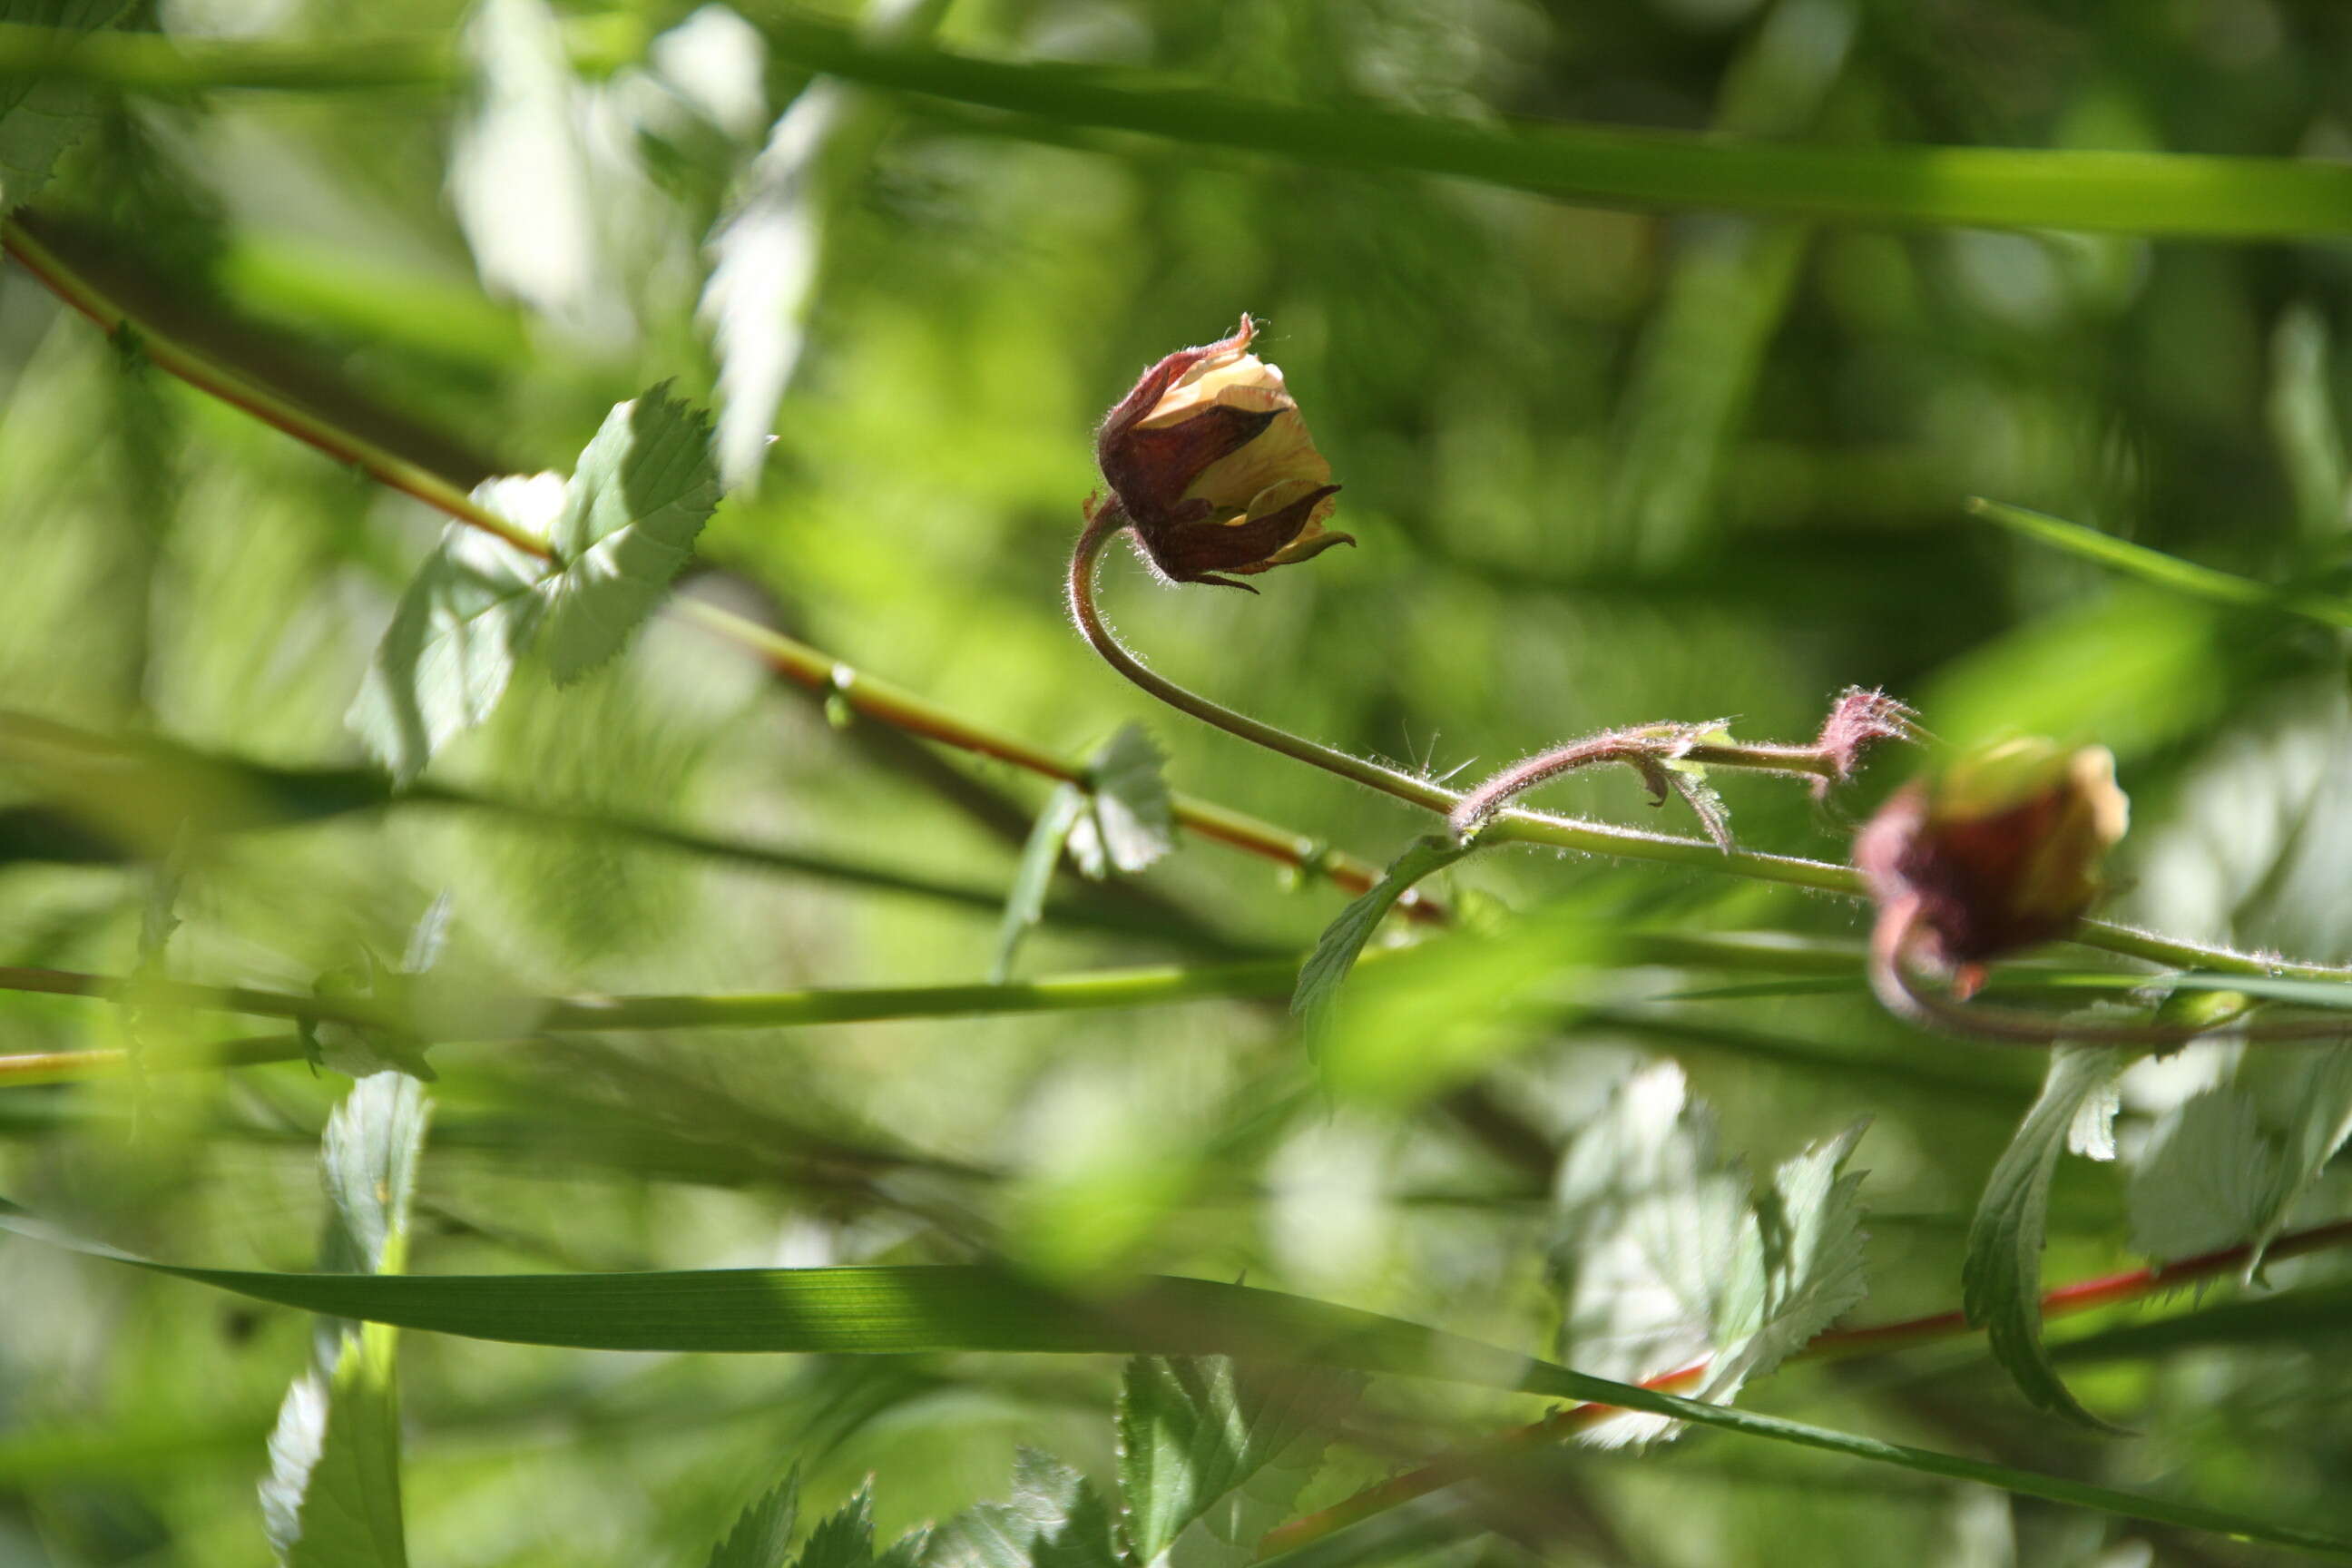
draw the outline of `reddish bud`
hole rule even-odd
[[[2128,802],[2114,780],[2112,755],[2104,748],[2063,749],[2046,740],[2019,740],[1992,747],[1964,759],[1933,779],[1916,780],[1894,795],[1855,837],[1853,858],[1882,911],[1907,910],[1918,958],[1960,972],[1991,958],[2059,936],[2091,907],[2100,891],[2099,863],[2127,827]]]
[[[1215,574],[1252,574],[1302,561],[1353,539],[1321,527],[1335,504],[1328,464],[1317,450],[1278,369],[1247,352],[1256,329],[1245,315],[1233,337],[1171,354],[1151,368],[1109,413],[1097,436],[1097,458],[1116,507],[1147,561],[1166,579],[1247,588]]]

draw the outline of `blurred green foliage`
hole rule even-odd
[[[2326,0],[969,0],[861,18],[922,58],[1022,62],[1033,110],[808,78],[787,7],[144,0],[125,32],[280,51],[266,87],[89,86],[89,120],[23,223],[153,326],[457,483],[571,467],[611,407],[657,382],[777,437],[704,531],[687,587],[983,724],[1079,756],[1139,719],[1176,786],[1384,865],[1433,823],[1156,707],[1087,654],[1058,596],[1099,416],[1148,363],[1254,313],[1339,479],[1353,549],[1262,580],[1263,596],[1156,586],[1119,552],[1104,575],[1108,613],[1160,672],[1310,736],[1461,781],[1595,728],[1734,715],[1743,738],[1809,738],[1839,689],[1883,685],[1952,742],[2026,731],[2113,747],[2134,806],[2113,912],[2180,936],[2352,961],[2343,634],[2306,616],[2136,580],[1969,512],[1982,495],[2328,604],[2346,599],[2346,241],[2134,237],[1582,205],[1493,182],[1252,153],[1246,119],[1148,136],[1071,111],[1085,92],[1194,90],[1488,133],[1528,121],[1700,132],[1849,152],[1922,143],[2343,161],[2352,138],[2352,13]],[[1915,1034],[1877,1013],[1854,975],[1853,905],[1709,874],[1518,853],[1479,855],[1437,880],[1467,931],[1369,964],[1338,1009],[1326,1090],[1276,997],[1062,1014],[551,1037],[441,1047],[408,1248],[416,1273],[995,1260],[1081,1293],[1150,1270],[1289,1289],[1534,1352],[1559,1326],[1543,1265],[1557,1154],[1638,1065],[1674,1056],[1756,1172],[1867,1118],[1869,1321],[1956,1306],[1969,1211],[2033,1093],[2038,1063]],[[980,982],[1044,781],[850,721],[682,616],[656,616],[622,658],[562,688],[527,661],[494,718],[435,758],[417,795],[380,795],[342,717],[439,518],[155,371],[9,266],[0,292],[0,710],[173,750],[130,785],[54,734],[0,722],[0,963],[291,991],[381,957],[446,893],[447,995],[690,994]],[[408,1546],[418,1563],[691,1563],[797,1458],[805,1519],[832,1513],[871,1471],[882,1537],[997,1495],[1021,1444],[1109,1478],[1115,1361],[1048,1356],[715,1357],[550,1350],[411,1333],[399,1357]],[[264,1440],[310,1339],[307,1318],[6,1239],[0,1262],[0,1563],[234,1564],[262,1558]],[[2343,1315],[2067,1361],[2069,1386],[2135,1435],[2100,1440],[2037,1415],[1975,1344],[1759,1382],[1745,1405],[2319,1530],[2352,1531]],[[1448,1559],[1679,1563],[2243,1563],[2258,1550],[1707,1433],[1643,1455],[1569,1451]],[[0,1193],[79,1231],[173,1261],[296,1270],[318,1252],[317,1141],[346,1082],[291,1063],[0,1089]],[[1137,879],[1060,878],[1018,974],[1305,952],[1346,897],[1195,837]],[[1524,1396],[1382,1380],[1302,1507],[1538,1412]],[[173,1050],[250,1033],[250,1020],[0,994],[0,1051]],[[2054,1178],[2045,1283],[2125,1267],[2126,1173],[2066,1159]],[[1717,775],[1744,847],[1842,861],[1845,830],[1790,781]],[[2233,1070],[2205,1046],[2126,1077],[2116,1137],[2127,1169],[2172,1110]],[[1814,984],[1759,984],[1788,968],[1626,943],[1752,931],[1830,956]],[[1644,826],[1659,821],[1632,776],[1574,776],[1537,803]],[[2218,176],[2193,193],[2206,234],[2236,232],[2242,194]],[[1912,764],[1885,752],[1833,807],[1859,815]],[[2300,1224],[2345,1212],[2340,1171],[2301,1193]],[[2273,1287],[2343,1279],[2326,1255],[2273,1264]],[[176,931],[142,945],[142,921],[170,878]],[[647,826],[740,847],[689,855]]]

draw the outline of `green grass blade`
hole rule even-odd
[[[2175,1500],[2137,1495],[1956,1455],[1909,1447],[1621,1384],[1401,1320],[1269,1290],[1198,1279],[1152,1276],[1119,1299],[1076,1303],[995,1269],[969,1266],[867,1267],[562,1275],[361,1277],[210,1269],[157,1263],[61,1235],[12,1207],[0,1211],[0,1226],[20,1235],[258,1300],[407,1328],[508,1342],[631,1351],[895,1354],[937,1352],[1277,1355],[1355,1370],[1508,1388],[1541,1396],[1601,1403],[2126,1517],[2207,1530],[2352,1562],[2352,1541]]]
[[[2352,165],[2323,161],[1913,146],[1811,147],[1675,132],[1525,123],[1497,127],[1353,105],[1339,110],[1278,103],[1201,89],[1137,83],[1102,72],[994,61],[927,46],[875,46],[841,26],[779,9],[755,18],[777,57],[845,80],[1010,112],[1054,126],[1132,132],[1331,166],[1444,174],[1595,204],[1753,212],[1875,225],[2041,228],[2252,237],[2352,233]]]
[[[2284,611],[2338,628],[2352,628],[2352,604],[2280,588],[2191,563],[2074,522],[2004,503],[1976,498],[1968,502],[1969,511],[2026,538],[2185,595],[2242,608]]]

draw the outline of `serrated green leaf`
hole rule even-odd
[[[870,1477],[845,1504],[820,1522],[811,1533],[797,1560],[796,1568],[877,1568],[872,1512],[872,1484]],[[885,1560],[919,1549],[924,1538],[918,1536],[902,1541],[885,1555]]]
[[[331,1373],[307,1372],[290,1388],[269,1441],[270,1472],[259,1488],[267,1531],[279,1561],[289,1568],[403,1568],[406,1562],[399,1489],[398,1411],[392,1376],[392,1331],[372,1324],[359,1332],[343,1334]]]
[[[536,586],[547,610],[540,636],[557,680],[571,680],[615,655],[657,604],[690,557],[694,542],[720,497],[708,416],[670,395],[666,382],[614,408],[580,458],[550,538],[558,566]]]
[[[430,1113],[425,1086],[406,1074],[386,1072],[358,1080],[330,1119],[322,1142],[321,1177],[331,1205],[329,1237],[322,1253],[325,1268],[353,1273],[400,1273],[404,1266],[404,1241],[418,1162]]]
[[[1149,868],[1173,847],[1175,830],[1172,796],[1164,777],[1165,755],[1141,725],[1128,722],[1088,759],[1086,809],[1068,834],[1069,850],[1086,877],[1099,880],[1112,872],[1134,874]]]
[[[1016,1459],[1012,1497],[1004,1502],[977,1505],[946,1522],[929,1541],[922,1555],[923,1568],[1119,1568],[1112,1542],[1110,1513],[1099,1494],[1087,1478],[1037,1450],[1024,1448]]]
[[[796,1465],[784,1479],[745,1509],[739,1516],[725,1537],[715,1545],[708,1560],[708,1568],[784,1568],[797,1517],[798,1471]]]
[[[451,739],[485,721],[501,700],[522,653],[540,644],[558,681],[572,679],[617,653],[673,581],[719,498],[706,416],[669,395],[665,384],[614,408],[581,457],[572,479],[546,474],[493,479],[473,491],[475,500],[551,543],[552,563],[484,531],[453,523],[403,595],[345,722],[403,784],[414,779]]]
[[[2295,1110],[2280,1144],[2281,1169],[2268,1208],[2254,1234],[2252,1253],[2245,1272],[2249,1279],[2261,1268],[2264,1250],[2287,1226],[2296,1204],[2352,1135],[2352,1047],[2342,1047],[2312,1055],[2301,1067],[2292,1102]]]
[[[2184,1100],[2159,1122],[2133,1173],[2127,1201],[2135,1247],[2167,1262],[2243,1243],[2250,1244],[2242,1279],[2251,1281],[2260,1271],[2267,1245],[2286,1227],[2297,1205],[2352,1132],[2352,1045],[2319,1050],[2252,1053],[2240,1057],[2230,1082]]]
[[[1363,1380],[1315,1368],[1236,1362],[1227,1357],[1183,1358],[1139,1357],[1127,1363],[1117,1416],[1124,1528],[1131,1560],[1146,1568],[1165,1559],[1181,1568],[1237,1568],[1255,1558],[1257,1541],[1291,1513],[1298,1494],[1319,1465],[1328,1433],[1360,1394]]]
[[[493,535],[453,522],[404,594],[345,721],[369,751],[401,783],[412,781],[449,741],[487,719],[504,694],[517,662],[536,630],[544,604],[532,591],[543,566],[536,558]]]
[[[1084,793],[1074,784],[1058,784],[1043,805],[1025,844],[1007,897],[990,979],[998,985],[1009,981],[1013,960],[1022,938],[1041,920],[1052,879],[1072,830],[1087,806]]]
[[[1327,1027],[1340,989],[1381,921],[1406,891],[1421,880],[1465,858],[1471,849],[1448,836],[1433,835],[1416,839],[1387,868],[1380,881],[1348,904],[1319,936],[1316,947],[1302,965],[1290,1008],[1313,1040]]]
[[[2133,1248],[2159,1260],[2177,1259],[2231,1246],[2253,1236],[2272,1211],[2283,1181],[2279,1143],[2263,1129],[2253,1097],[2235,1086],[2224,1086],[2194,1095],[2169,1111],[2158,1126],[2131,1179],[2126,1199]]]
[[[1704,1361],[1708,1368],[1696,1398],[1727,1404],[1750,1378],[1768,1373],[1864,1298],[1864,1288],[1857,1175],[1843,1171],[1863,1128],[1856,1127],[1784,1163],[1767,1191],[1751,1198],[1745,1171],[1719,1155],[1710,1112],[1691,1100],[1680,1068],[1666,1062],[1633,1076],[1570,1144],[1556,1185],[1551,1272],[1563,1300],[1559,1357],[1576,1369],[1626,1381],[1640,1381]],[[1672,1433],[1675,1424],[1651,1415],[1620,1415],[1591,1429],[1590,1440],[1607,1446],[1646,1441]]]
[[[1727,1402],[1747,1381],[1766,1375],[1864,1299],[1867,1289],[1858,1191],[1864,1175],[1843,1169],[1867,1124],[1858,1124],[1781,1163],[1769,1190],[1758,1195],[1751,1220],[1744,1225],[1719,1310],[1713,1360],[1697,1398]]]
[[[63,151],[81,133],[98,105],[98,96],[86,82],[25,73],[0,81],[0,218],[39,194]],[[0,0],[0,22],[89,33],[110,25],[125,8],[126,0]]]
[[[2077,1402],[2056,1373],[2042,1337],[2041,1258],[2045,1237],[2049,1190],[2058,1160],[2087,1107],[2104,1101],[2126,1059],[2117,1049],[2062,1046],[2053,1051],[2042,1089],[1990,1173],[1971,1221],[1963,1275],[1964,1310],[1969,1322],[1986,1328],[1993,1354],[2033,1405],[2098,1429],[2114,1430]]]
[[[399,1467],[399,1414],[395,1376],[396,1329],[380,1323],[352,1324],[323,1322],[318,1367],[299,1377],[289,1392],[269,1442],[271,1469],[259,1489],[268,1532],[280,1561],[291,1568],[402,1568],[405,1559]],[[413,1079],[389,1073],[359,1081],[331,1118],[321,1146],[321,1177],[331,1208],[321,1259],[325,1268],[369,1275],[397,1272],[404,1265],[409,1205],[427,1115],[424,1089]]]

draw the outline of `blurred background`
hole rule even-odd
[[[610,405],[660,380],[715,407],[735,478],[687,587],[983,723],[1074,753],[1139,719],[1167,752],[1171,784],[1383,863],[1428,821],[1157,707],[1087,652],[1058,597],[1100,416],[1148,363],[1253,315],[1345,490],[1335,523],[1360,542],[1236,594],[1156,586],[1121,551],[1104,574],[1108,615],[1161,673],[1301,732],[1465,782],[1549,742],[1615,724],[1731,716],[1745,738],[1807,739],[1842,687],[1885,686],[1954,741],[2025,731],[2112,746],[2135,811],[2113,912],[2181,935],[2352,960],[2344,653],[2334,631],[2136,584],[1968,514],[1971,495],[2018,503],[2258,580],[2336,584],[2345,560],[2345,247],[1849,226],[1589,208],[1458,180],[1335,170],[818,82],[766,44],[759,6],[139,0],[131,28],[318,47],[269,88],[110,89],[25,224],[152,325],[457,482],[569,467]],[[1853,982],[1576,963],[1580,931],[1776,931],[1845,951],[1862,910],[1757,883],[1517,851],[1475,859],[1441,890],[1515,938],[1428,963],[1358,1009],[1355,1089],[1319,1090],[1277,998],[1049,1016],[574,1037],[441,1049],[413,1263],[429,1273],[1003,1258],[1079,1290],[1143,1269],[1274,1285],[1536,1351],[1557,1327],[1541,1266],[1554,1152],[1634,1065],[1675,1057],[1757,1170],[1867,1116],[1873,1321],[1954,1306],[1966,1216],[2036,1083],[2038,1062],[1906,1031]],[[175,769],[239,764],[229,822],[163,772],[96,826],[16,718],[0,754],[0,963],[292,990],[383,954],[446,893],[449,985],[541,994],[756,991],[980,981],[1041,782],[857,721],[842,728],[741,652],[673,616],[576,687],[524,668],[497,716],[436,759],[419,798],[380,806],[342,717],[400,589],[439,533],[427,510],[151,371],[9,266],[0,292],[0,709],[105,737],[166,737]],[[1370,105],[1484,124],[1516,116],[1790,139],[2341,157],[2352,142],[2352,14],[2326,0],[1119,0],[890,4],[823,13],[977,54],[1332,108]],[[1106,1474],[1114,1364],[1087,1359],[657,1357],[522,1349],[414,1334],[404,1345],[410,1542],[420,1563],[687,1563],[796,1455],[814,1508],[876,1471],[886,1531],[996,1495],[1022,1442]],[[306,1320],[7,1240],[0,1257],[0,1563],[245,1563],[267,1551],[252,1489]],[[2083,1436],[2033,1415],[1975,1345],[1779,1377],[1743,1403],[1898,1438],[2339,1529],[2351,1451],[2340,1326],[2069,1367],[2078,1391],[2137,1436]],[[2262,1562],[2260,1552],[1699,1435],[1648,1456],[1589,1454],[1550,1479],[1551,1523],[1455,1555],[1671,1564],[1828,1560],[1981,1564]],[[89,1235],[181,1261],[299,1269],[317,1249],[316,1136],[344,1081],[294,1063],[0,1092],[0,1192]],[[1020,975],[1303,952],[1345,895],[1195,839],[1142,878],[1091,889],[1066,874]],[[1537,1410],[1525,1399],[1385,1384],[1318,1498]],[[252,1024],[16,994],[0,998],[6,1051],[187,1045]],[[2124,1174],[2069,1160],[2055,1187],[2049,1280],[2128,1265]],[[1846,831],[1790,783],[1728,779],[1733,829],[1747,847],[1842,861]],[[2165,1110],[2231,1068],[2191,1054],[2126,1080],[2126,1159]],[[1627,777],[1556,784],[1539,805],[1685,832]],[[454,45],[436,79],[373,86],[328,67],[420,37]],[[1886,752],[1837,806],[1861,814],[1912,764]],[[714,857],[646,840],[649,823],[746,847]],[[2324,1257],[2273,1268],[2274,1283],[2340,1275]]]

